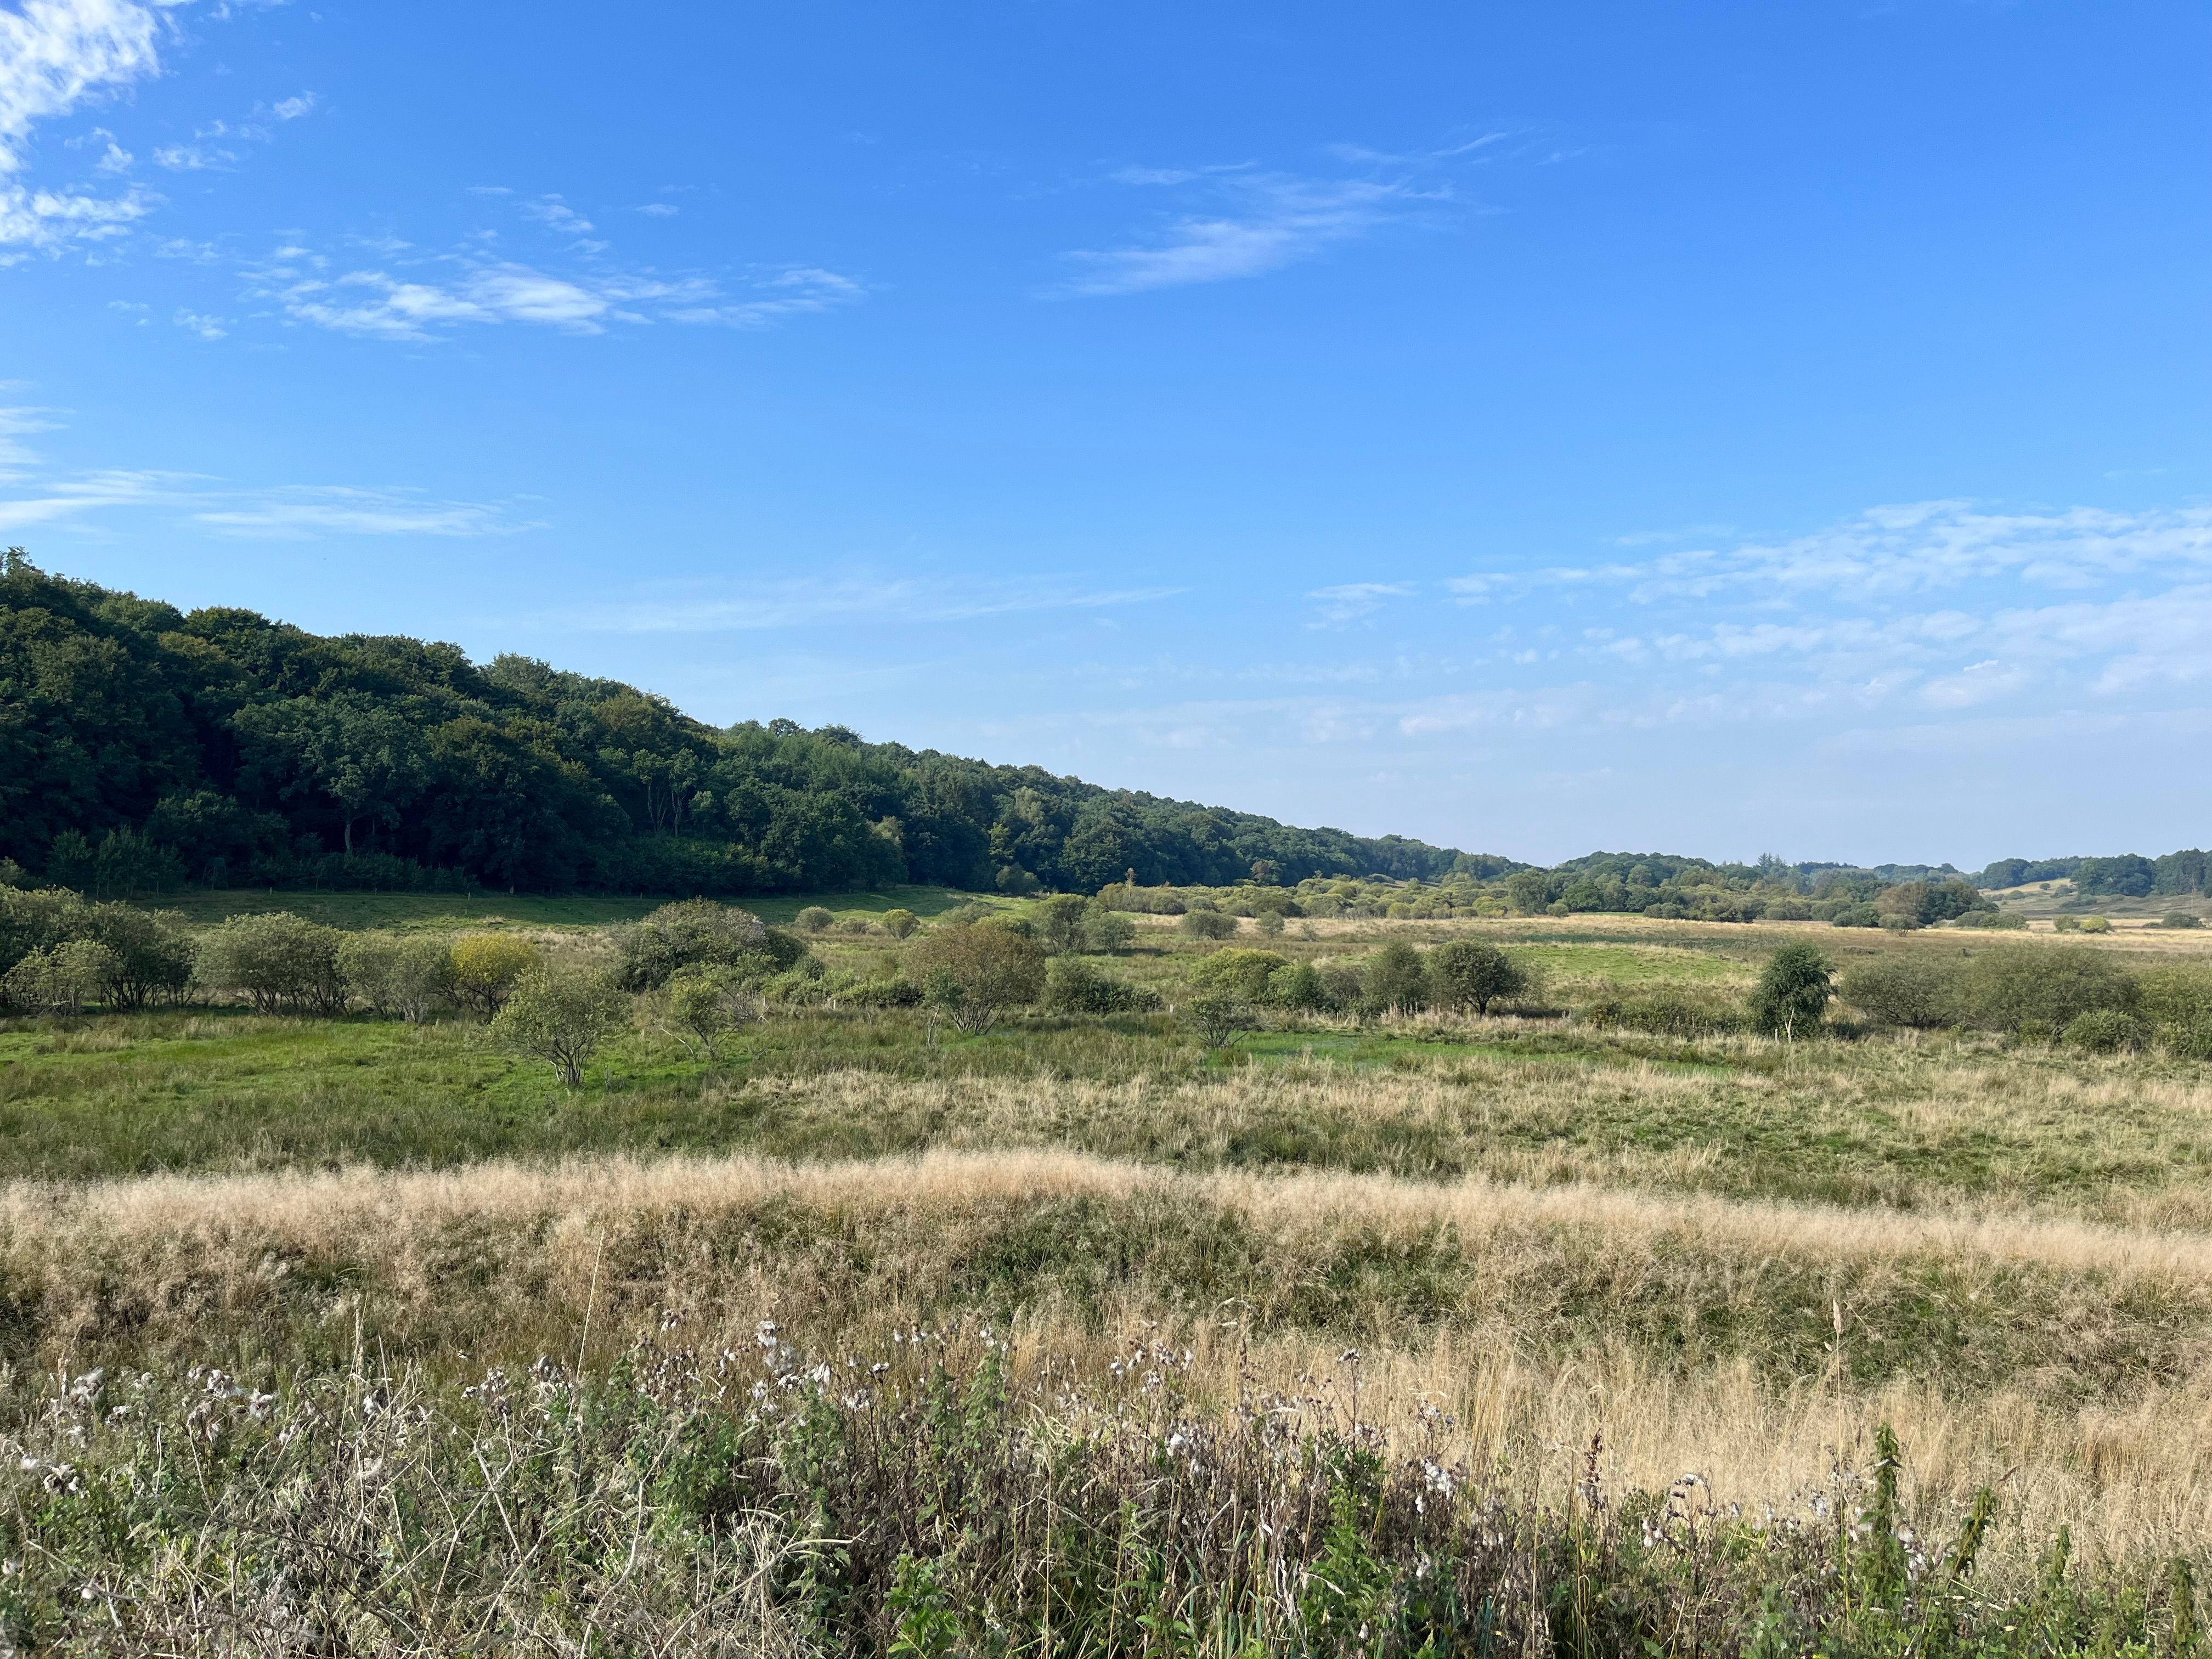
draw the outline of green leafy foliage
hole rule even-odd
[[[605,976],[587,969],[540,963],[527,968],[516,978],[490,1024],[494,1040],[511,1052],[548,1061],[566,1086],[573,1089],[581,1085],[583,1066],[611,1035],[628,1022],[629,1001]]]

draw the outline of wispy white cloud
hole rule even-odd
[[[212,341],[225,338],[228,331],[227,319],[205,315],[181,308],[174,314],[175,325],[184,328],[205,340]]]
[[[1997,579],[2014,579],[2047,587],[2086,587],[2121,574],[2212,568],[2212,507],[2133,513],[2086,507],[2044,512],[1996,513],[1963,501],[1940,501],[1876,508],[1815,533],[1786,541],[1679,551],[1647,560],[1472,573],[1446,584],[1463,603],[1477,604],[1564,589],[1607,592],[1640,605],[1760,592],[1779,598],[1821,594],[1875,599]]]
[[[71,244],[102,240],[121,234],[151,208],[151,199],[136,188],[119,198],[103,198],[64,189],[33,187],[21,182],[33,129],[42,121],[66,113],[88,100],[156,72],[160,21],[155,8],[125,0],[24,0],[18,9],[0,9],[0,258],[19,258],[27,249],[54,252]],[[103,162],[130,158],[111,142]]]
[[[1069,578],[1001,582],[977,580],[860,576],[793,578],[750,584],[741,595],[701,588],[680,597],[598,605],[586,611],[544,612],[531,619],[538,624],[584,630],[625,633],[693,633],[770,630],[872,617],[928,623],[948,623],[1021,612],[1100,610],[1158,600],[1185,591],[1176,587],[1101,588]]]
[[[797,267],[755,276],[745,293],[726,298],[718,296],[714,303],[686,306],[666,313],[671,320],[687,323],[721,325],[742,328],[765,328],[792,316],[817,313],[851,305],[864,298],[867,290],[860,281],[816,267]]]
[[[681,210],[677,205],[665,203],[650,203],[640,206],[634,210],[642,215],[658,217],[671,217],[678,216]]]
[[[191,520],[230,535],[298,540],[330,533],[471,537],[511,534],[543,526],[538,521],[518,520],[502,505],[427,499],[418,492],[329,486],[273,489],[241,499],[236,504],[192,512]]]
[[[1408,582],[1383,583],[1369,581],[1335,585],[1310,591],[1306,597],[1319,602],[1316,619],[1310,627],[1337,626],[1372,615],[1387,599],[1410,597],[1417,591],[1415,585]]]
[[[1401,179],[1322,179],[1255,170],[1214,173],[1127,169],[1115,176],[1119,182],[1153,185],[1202,185],[1212,210],[1176,214],[1143,240],[1111,248],[1074,251],[1065,256],[1078,271],[1061,291],[1079,296],[1110,296],[1262,275],[1312,258],[1443,198],[1449,191]]]
[[[272,107],[272,112],[278,120],[287,122],[300,118],[312,112],[317,104],[317,95],[310,90],[277,101]]]

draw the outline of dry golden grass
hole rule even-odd
[[[1694,1470],[1723,1502],[1790,1506],[1827,1483],[1838,1453],[1859,1464],[1875,1422],[1896,1425],[1923,1497],[1939,1509],[1988,1481],[2007,1493],[2021,1550],[2062,1522],[2115,1556],[2212,1545],[2212,1237],[1995,1211],[1911,1214],[1478,1180],[1443,1186],[1345,1175],[1185,1175],[1045,1151],[797,1167],[745,1159],[599,1160],[547,1169],[497,1164],[452,1172],[168,1178],[0,1190],[0,1263],[15,1322],[45,1364],[231,1341],[251,1360],[347,1350],[359,1328],[428,1364],[481,1363],[489,1354],[616,1346],[668,1308],[733,1340],[772,1316],[820,1347],[880,1352],[904,1323],[1011,1313],[1027,1362],[1050,1354],[1097,1370],[1135,1337],[1192,1347],[1198,1382],[1218,1397],[1249,1383],[1324,1398],[1358,1388],[1368,1414],[1403,1425],[1425,1402],[1454,1413],[1467,1456],[1557,1485],[1595,1433],[1614,1484],[1658,1487]],[[1926,1327],[2014,1348],[2008,1364],[1887,1363],[1866,1375],[1864,1351],[1924,1301],[1937,1310]],[[1777,1297],[1812,1301],[1810,1332],[1775,1323]],[[1097,1255],[1116,1264],[1096,1281],[1070,1277],[1069,1264]],[[1437,1305],[1409,1316],[1406,1285],[1429,1281]],[[2102,1384],[2083,1388],[2081,1354],[2112,1369]]]

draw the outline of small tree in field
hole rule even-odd
[[[1436,947],[1430,954],[1431,977],[1437,1001],[1458,1009],[1471,1007],[1485,1016],[1492,1001],[1520,996],[1528,988],[1528,975],[1507,953],[1496,945],[1479,940],[1455,939]]]
[[[1234,996],[1220,991],[1209,991],[1193,996],[1178,1011],[1210,1050],[1230,1047],[1253,1023],[1246,1004]]]
[[[896,908],[885,912],[880,920],[882,927],[893,939],[902,940],[912,935],[919,926],[919,919],[912,910],[902,908]]]
[[[603,975],[580,969],[540,964],[520,974],[491,1024],[494,1038],[512,1052],[549,1061],[568,1088],[580,1086],[583,1066],[605,1039],[623,1024],[628,1012],[626,997]]]
[[[800,931],[809,933],[819,933],[830,929],[835,920],[833,913],[823,906],[810,905],[802,908],[794,919],[794,924]]]
[[[1760,1030],[1793,1041],[1796,1036],[1816,1030],[1832,995],[1833,964],[1818,948],[1807,945],[1790,945],[1778,949],[1763,969],[1752,1001],[1754,1021]]]
[[[738,971],[726,968],[707,968],[681,972],[669,981],[669,1022],[679,1041],[689,1048],[696,1044],[709,1060],[717,1058],[717,1044],[722,1038],[759,1017],[758,1000],[744,985]]]
[[[1035,1002],[1045,981],[1045,954],[1036,942],[1005,927],[987,921],[939,928],[915,949],[915,963],[923,971],[926,994],[933,1008],[941,1011],[958,1029],[975,1034],[987,1032],[1006,1011]]]
[[[510,934],[488,933],[468,935],[454,942],[450,951],[450,988],[454,1000],[486,1019],[496,1016],[522,975],[541,963],[538,951],[530,942]]]

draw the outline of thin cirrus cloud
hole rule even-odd
[[[1310,178],[1277,173],[1246,172],[1206,173],[1130,169],[1115,176],[1122,184],[1195,188],[1206,201],[1208,210],[1173,215],[1148,238],[1121,246],[1073,251],[1064,256],[1076,272],[1060,290],[1075,296],[1107,297],[1260,276],[1315,258],[1440,199],[1443,192],[1400,179]]]
[[[1315,628],[1339,626],[1371,616],[1389,599],[1412,597],[1418,589],[1410,582],[1387,583],[1367,581],[1330,586],[1310,591],[1306,597],[1317,602],[1316,619],[1308,625]]]
[[[470,537],[512,534],[542,527],[540,521],[519,515],[513,503],[438,500],[416,490],[338,486],[284,486],[246,489],[192,474],[119,469],[75,473],[52,471],[25,439],[63,427],[55,411],[30,407],[0,407],[0,489],[11,492],[0,497],[0,533],[126,510],[154,511],[217,535],[301,540],[333,534]]]
[[[532,324],[577,334],[604,333],[612,325],[665,322],[757,329],[859,302],[868,292],[864,283],[813,265],[752,269],[726,283],[708,276],[624,270],[605,258],[611,245],[592,238],[593,222],[556,194],[514,203],[513,212],[566,242],[550,260],[568,267],[556,271],[519,258],[494,258],[483,251],[500,240],[496,231],[484,231],[453,252],[421,252],[402,241],[386,241],[369,250],[387,254],[388,263],[344,270],[330,254],[295,242],[244,267],[247,298],[270,305],[287,320],[343,333],[421,344],[469,325]],[[514,195],[503,187],[485,186],[471,193],[497,201]]]
[[[527,619],[536,625],[568,630],[639,634],[733,632],[790,629],[830,622],[878,617],[902,622],[952,623],[1007,614],[1064,610],[1093,611],[1152,602],[1185,592],[1179,587],[1095,588],[1072,578],[1014,582],[927,578],[855,577],[797,578],[750,584],[743,598],[725,598],[705,590],[693,597],[595,606],[587,611],[546,613]]]
[[[1436,220],[1438,208],[1455,197],[1450,170],[1498,160],[1509,135],[1494,131],[1455,144],[1406,154],[1388,154],[1354,145],[1331,146],[1330,157],[1359,173],[1332,176],[1269,169],[1246,163],[1189,168],[1127,167],[1108,175],[1115,185],[1173,192],[1179,204],[1146,234],[1110,247],[1073,250],[1063,257],[1074,272],[1056,291],[1070,296],[1107,297],[1261,276],[1322,255],[1393,224]]]

